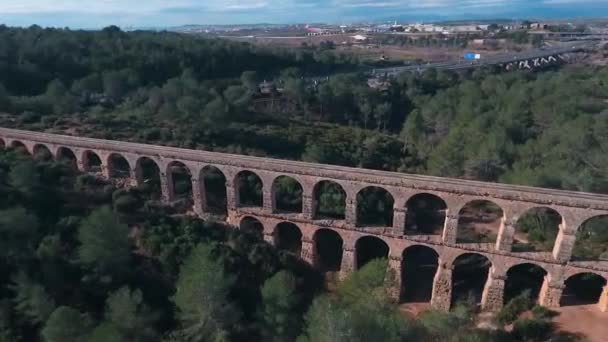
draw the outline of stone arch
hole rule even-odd
[[[342,186],[338,183],[327,180],[316,183],[313,189],[313,197],[314,201],[313,212],[313,217],[316,219],[337,219],[341,220],[345,219],[346,193]]]
[[[529,297],[532,302],[538,302],[540,292],[548,272],[542,267],[536,264],[530,263],[522,263],[510,267],[506,274],[503,300],[505,305],[514,298],[526,292],[529,292]]]
[[[227,189],[226,191],[227,180],[223,172],[219,168],[209,165],[200,170],[201,188],[202,186],[201,193],[203,196],[203,211],[214,214],[223,215],[227,215]]]
[[[59,162],[64,163],[70,166],[71,168],[76,169],[78,168],[78,163],[77,158],[74,152],[70,149],[62,146],[58,148],[56,156],[56,160]]]
[[[369,226],[392,227],[393,223],[394,207],[394,199],[390,192],[381,187],[369,186],[359,191],[356,197],[357,215],[356,226]]]
[[[555,241],[557,237],[560,227],[563,223],[563,218],[556,210],[546,207],[535,207],[528,210],[520,216],[515,223],[515,229],[513,251],[544,251],[549,252],[553,250]]]
[[[49,161],[53,159],[53,155],[51,151],[46,145],[42,144],[35,144],[32,151],[33,152],[32,154],[35,160],[45,161]]]
[[[384,258],[388,258],[390,250],[388,244],[380,238],[375,236],[368,235],[360,238],[356,241],[355,246],[355,254],[356,256],[355,261],[356,269],[360,269],[364,266],[369,262],[375,259]]]
[[[501,226],[505,220],[505,211],[498,205],[494,202],[487,200],[476,199],[468,202],[461,208],[458,215],[457,242],[462,243],[492,243],[496,241]]]
[[[243,207],[263,207],[263,180],[255,173],[249,170],[245,170],[238,173],[235,177],[235,182],[236,186],[235,188],[237,200],[237,205]]]
[[[117,153],[111,153],[107,158],[107,166],[108,176],[111,178],[125,179],[130,178],[131,174],[131,167],[127,159],[123,156]]]
[[[608,215],[601,215],[588,218],[578,229],[576,235],[576,239],[573,250],[572,256],[572,260],[608,260]]]
[[[83,166],[85,171],[87,172],[91,172],[95,173],[102,172],[102,161],[99,155],[91,150],[87,150],[82,153]]]
[[[288,222],[282,222],[277,225],[274,230],[273,237],[275,246],[280,250],[284,250],[289,252],[299,257],[301,255],[302,245],[302,233],[300,228],[295,224]]]
[[[443,199],[436,195],[425,193],[421,193],[413,196],[406,202],[406,206],[407,210],[406,214],[405,233],[409,235],[441,235],[445,224],[447,204]]]
[[[607,279],[595,273],[587,272],[588,273],[583,272],[571,276],[565,281],[565,285],[560,302],[560,306],[590,305],[598,303],[607,284]]]
[[[480,305],[485,285],[488,279],[489,271],[492,266],[491,262],[486,256],[476,253],[465,253],[460,255],[453,261],[452,280],[452,296],[451,303],[454,304],[458,302],[468,302],[476,305]]]
[[[138,159],[135,166],[136,170],[137,183],[140,188],[147,193],[154,199],[159,200],[162,196],[161,171],[159,166],[156,161],[150,158],[146,157],[142,157]]]
[[[183,163],[179,161],[171,161],[167,166],[166,173],[169,186],[170,198],[179,202],[179,207],[184,210],[192,209],[193,201],[192,174],[189,168]]]
[[[287,176],[280,176],[275,178],[272,185],[273,198],[275,202],[274,207],[278,212],[297,213],[302,213],[302,197],[303,189],[301,184],[294,178]]]
[[[10,142],[10,146],[9,147],[17,152],[18,154],[29,155],[30,153],[26,145],[22,142],[18,140],[14,140]]]
[[[433,248],[421,245],[414,245],[405,249],[402,254],[401,273],[401,292],[400,297],[402,302],[431,302],[434,280],[439,264],[439,255]]]
[[[333,230],[325,228],[321,228],[315,232],[313,239],[314,243],[315,257],[314,264],[316,268],[323,272],[335,272],[340,271],[343,255],[343,240],[339,233]]]
[[[261,239],[263,238],[264,232],[264,225],[257,219],[253,217],[249,216],[246,216],[241,219],[239,226],[239,229],[245,232],[247,232],[257,236]]]

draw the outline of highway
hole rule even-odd
[[[371,75],[395,75],[406,72],[421,72],[432,68],[440,70],[460,70],[493,65],[507,64],[509,63],[523,61],[552,56],[556,56],[565,53],[578,52],[590,49],[596,44],[594,42],[582,41],[575,41],[561,44],[557,46],[542,48],[519,52],[514,52],[494,55],[486,57],[483,54],[479,60],[457,60],[445,62],[431,63],[406,66],[401,67],[377,68],[370,71]]]

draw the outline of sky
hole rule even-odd
[[[320,22],[343,23],[383,20],[429,21],[433,20],[497,18],[550,18],[565,17],[569,18],[608,15],[608,0],[0,0],[0,22],[12,26],[26,26],[33,25],[80,28],[99,28],[113,24],[123,27],[166,27],[190,24],[210,25],[221,24],[272,23],[316,23]]]

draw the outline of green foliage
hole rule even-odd
[[[531,310],[534,319],[549,319],[559,314],[558,312],[551,310],[543,306],[539,305],[535,305]]]
[[[553,329],[552,325],[553,324],[545,320],[531,319],[522,319],[515,321],[512,334],[517,341],[528,342],[539,342],[546,341],[550,335]]]
[[[127,287],[122,287],[107,298],[106,305],[107,307],[105,311],[107,320],[112,323],[116,330],[123,336],[125,341],[147,341],[154,340],[157,334],[154,328],[158,319],[158,315],[152,311],[144,301],[142,291],[138,289],[132,291]]]
[[[90,342],[105,342],[109,341],[116,342],[129,342],[130,340],[125,338],[124,334],[121,334],[117,327],[110,323],[106,323],[104,322],[96,327],[83,341]]]
[[[45,342],[79,342],[87,335],[91,328],[91,321],[89,317],[70,307],[62,306],[54,310],[50,316],[41,332],[41,334]]]
[[[38,238],[39,230],[39,223],[37,218],[29,213],[23,207],[16,207],[4,210],[0,210],[0,255],[5,259],[13,259],[18,260],[26,257],[35,249],[35,245]]]
[[[470,308],[462,304],[458,304],[449,312],[445,312],[434,310],[430,310],[425,312],[420,316],[419,323],[424,329],[426,333],[429,336],[437,340],[449,340],[460,335],[458,334],[464,332],[470,329],[473,322],[473,315]]]
[[[345,303],[357,303],[363,297],[372,295],[372,292],[377,292],[376,294],[381,299],[387,299],[385,284],[391,284],[394,280],[391,273],[387,269],[388,263],[386,259],[373,259],[358,271],[351,274],[341,283],[338,289],[338,294]]]
[[[178,334],[186,341],[227,341],[229,334],[228,326],[238,319],[238,311],[229,301],[227,296],[231,287],[234,283],[234,278],[226,273],[221,260],[216,260],[212,254],[212,246],[204,244],[198,244],[193,250],[182,266],[176,285],[176,293],[173,300],[179,311],[179,319],[181,326]]]
[[[103,207],[93,211],[81,225],[79,229],[78,239],[81,245],[78,251],[79,261],[82,265],[91,270],[105,282],[111,282],[117,278],[125,276],[131,263],[131,243],[128,236],[129,230],[127,226],[119,221],[118,217],[107,207]]]
[[[200,243],[206,241],[213,240],[222,241],[225,237],[225,227],[219,225],[212,222],[189,219],[176,220],[168,217],[150,218],[144,225],[142,236],[142,242],[145,248],[163,264],[165,271],[171,274],[177,274],[180,266],[184,260],[190,253],[192,249]]]
[[[12,289],[17,294],[13,300],[15,303],[15,310],[31,322],[35,324],[39,324],[44,323],[55,309],[55,304],[53,299],[48,295],[43,286],[35,283],[24,273],[20,273],[15,277]]]
[[[306,316],[306,328],[304,334],[299,340],[304,341],[399,341],[411,337],[412,332],[408,328],[408,324],[401,316],[396,305],[391,303],[386,291],[385,282],[387,264],[385,260],[375,260],[370,262],[358,271],[354,272],[339,286],[337,296],[325,295],[316,298]]]
[[[513,323],[522,313],[532,308],[533,304],[530,299],[530,295],[529,291],[527,291],[514,298],[501,309],[498,313],[495,318],[497,322],[504,325]]]
[[[297,307],[299,300],[296,291],[296,280],[294,276],[286,271],[280,271],[266,281],[261,289],[262,301],[261,320],[264,327],[263,332],[266,340],[279,341],[293,341],[299,330],[299,318],[297,314]]]

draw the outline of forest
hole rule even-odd
[[[123,32],[115,26],[96,32],[34,27],[23,29],[0,26],[0,126],[7,127],[359,167],[602,193],[608,193],[608,67],[570,66],[537,73],[503,73],[489,69],[460,74],[431,70],[421,75],[407,74],[382,82],[382,87],[370,87],[357,59],[323,46],[291,50],[262,48],[247,44],[164,32]],[[414,321],[403,317],[386,292],[386,261],[375,260],[330,291],[325,288],[320,274],[290,254],[269,245],[255,234],[181,215],[150,201],[150,188],[123,189],[42,156],[33,161],[13,151],[0,151],[0,231],[3,245],[1,261],[0,341],[369,341],[546,341],[555,334],[547,310],[517,298],[499,316],[499,330],[475,330],[472,311],[464,302],[449,313],[430,311]],[[608,236],[602,219],[581,230],[576,255],[584,259],[607,255]],[[544,214],[525,220],[518,229],[527,232],[533,247],[546,245],[554,236],[557,218]],[[334,204],[341,200],[331,193],[319,211],[336,216]],[[275,86],[266,94],[259,89],[264,81]],[[532,308],[533,317],[518,319],[518,314]],[[293,190],[288,183],[283,190],[288,203]],[[371,211],[369,219],[384,220],[382,213]],[[367,206],[378,208],[379,193]],[[249,184],[252,194],[260,190]],[[561,336],[566,342],[577,338]],[[501,329],[513,323],[513,330]]]

